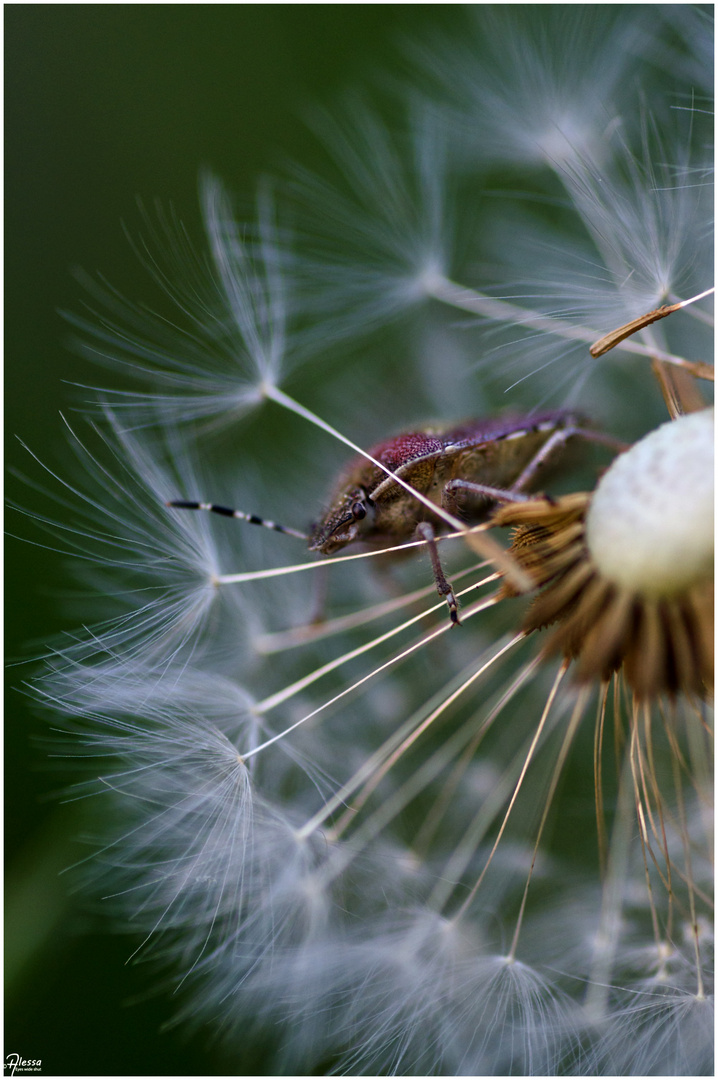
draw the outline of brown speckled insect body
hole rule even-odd
[[[407,483],[452,514],[469,515],[487,507],[487,502],[511,491],[523,491],[544,459],[543,452],[551,441],[555,449],[580,427],[577,416],[567,411],[556,411],[531,417],[510,417],[473,420],[457,426],[436,426],[397,435],[369,449],[370,454]],[[310,549],[329,555],[358,539],[390,544],[411,538],[419,524],[428,520],[441,524],[428,508],[372,462],[357,456],[340,475],[324,518],[314,527],[310,539]]]
[[[435,529],[445,526],[440,516],[398,481],[402,481],[449,515],[475,519],[494,501],[522,501],[539,468],[575,434],[602,440],[602,436],[582,428],[580,416],[567,410],[557,410],[531,416],[487,418],[467,421],[459,425],[433,426],[398,434],[372,447],[369,454],[375,461],[357,455],[340,474],[324,516],[307,535],[254,515],[208,503],[176,501],[168,505],[185,509],[202,509],[238,518],[308,540],[309,549],[328,556],[357,541],[386,547],[417,537],[427,542],[438,592],[446,599],[453,622],[458,622],[458,604],[442,569],[435,541]]]

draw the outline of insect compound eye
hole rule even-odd
[[[354,520],[361,520],[365,518],[367,512],[365,504],[361,501],[357,501],[352,504],[351,511]]]

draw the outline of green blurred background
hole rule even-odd
[[[398,69],[401,37],[455,24],[461,15],[454,5],[20,5],[5,7],[6,113],[6,456],[9,467],[25,470],[29,462],[17,436],[61,475],[68,475],[69,456],[58,409],[69,415],[83,394],[68,384],[103,380],[66,346],[72,334],[57,310],[82,310],[83,290],[73,277],[73,268],[102,273],[125,295],[140,301],[146,281],[121,227],[139,230],[136,196],[173,204],[195,238],[202,237],[196,194],[199,168],[209,166],[251,204],[257,177],[295,157],[311,167],[315,144],[301,121],[301,107],[316,100],[328,105],[348,87]],[[41,1059],[43,1075],[219,1074],[232,1070],[202,1037],[165,1029],[175,1010],[172,1000],[148,994],[148,972],[124,963],[134,947],[70,894],[69,878],[59,872],[82,856],[74,807],[56,798],[67,772],[38,744],[47,727],[23,698],[20,687],[33,669],[24,662],[52,634],[73,625],[62,604],[66,560],[58,554],[11,539],[7,540],[6,636],[9,667],[6,712],[6,1051]],[[38,507],[11,473],[7,481],[11,499]],[[31,535],[30,523],[10,511],[6,523],[10,534]],[[259,1070],[258,1062],[247,1059],[245,1072]]]

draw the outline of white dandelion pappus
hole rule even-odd
[[[525,9],[522,20],[500,6],[479,5],[467,10],[463,37],[409,45],[423,83],[436,92],[430,98],[444,108],[444,118],[454,135],[452,142],[459,163],[474,174],[495,168],[558,169],[580,156],[600,164],[606,151],[605,136],[618,119],[630,115],[634,91],[632,72],[639,43],[650,56],[654,37],[651,15],[635,6],[600,13],[590,6],[554,5]]]
[[[329,153],[335,174],[334,181],[299,170],[290,190],[298,204],[308,254],[299,255],[296,267],[304,305],[340,336],[360,336],[424,303],[435,278],[443,278],[452,262],[456,223],[453,218],[447,141],[441,127],[441,118],[427,106],[409,103],[405,111],[404,129],[398,134],[390,130],[366,100],[353,99],[348,119],[340,121],[326,111],[315,111],[312,125]]]
[[[281,374],[297,360],[296,339],[291,330],[296,316],[283,266],[288,248],[286,238],[279,242],[271,198],[267,191],[259,198],[257,224],[239,228],[227,195],[218,179],[206,172],[200,183],[209,254],[199,253],[174,214],[169,217],[158,207],[156,225],[147,212],[142,212],[149,235],[138,246],[139,257],[170,307],[167,316],[155,313],[118,295],[110,286],[83,279],[97,305],[87,317],[67,316],[81,332],[80,348],[91,360],[126,372],[132,378],[151,385],[151,390],[101,392],[134,423],[181,423],[196,420],[230,423],[262,403],[264,385],[275,385]]]

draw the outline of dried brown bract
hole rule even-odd
[[[500,508],[493,519],[497,525],[515,527],[511,552],[540,590],[527,612],[523,629],[528,632],[551,625],[555,626],[545,650],[574,660],[579,681],[604,680],[621,670],[638,701],[681,692],[707,698],[713,693],[714,588],[713,583],[713,410],[705,410],[663,425],[616,459],[593,493],[575,493],[554,501],[543,498]],[[509,585],[503,585],[505,595],[515,595]]]

